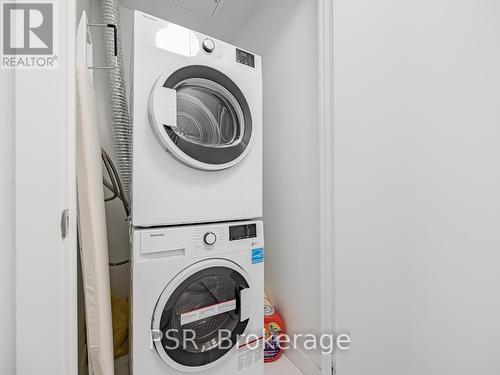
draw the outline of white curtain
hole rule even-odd
[[[99,138],[95,93],[87,66],[79,65],[77,69],[78,103],[77,152],[77,173],[79,217],[79,234],[80,250],[85,298],[86,321],[87,327],[87,341],[89,356],[89,365],[94,375],[114,375],[113,339],[110,286],[108,262],[108,249],[106,227],[102,170],[101,161],[101,144]]]

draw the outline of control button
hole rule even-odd
[[[212,232],[209,232],[205,234],[203,238],[205,244],[211,246],[215,244],[217,239],[216,235]]]
[[[212,39],[208,38],[204,40],[202,45],[204,50],[209,53],[213,52],[216,46],[214,41]]]

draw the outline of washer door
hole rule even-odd
[[[217,70],[206,66],[195,65],[182,68],[168,76],[164,75],[158,79],[151,93],[149,104],[149,111],[150,123],[157,138],[163,147],[169,151],[178,159],[189,166],[203,170],[221,170],[233,166],[239,162],[246,156],[250,149],[252,141],[252,118],[249,106],[241,90],[229,77]]]
[[[178,275],[165,289],[159,299],[155,309],[152,324],[152,332],[161,339],[155,341],[156,351],[167,364],[176,369],[188,372],[201,371],[216,365],[227,357],[228,353],[235,347],[239,336],[244,334],[249,324],[248,307],[248,299],[250,288],[248,277],[242,269],[234,263],[223,260],[210,260],[195,264]]]

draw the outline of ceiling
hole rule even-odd
[[[136,9],[181,25],[214,37],[231,43],[248,21],[257,8],[265,0],[225,0],[217,17],[213,18],[190,10],[178,5],[175,0],[121,0],[121,6],[131,9]],[[197,0],[200,2],[213,3],[215,0]]]

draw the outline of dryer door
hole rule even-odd
[[[182,162],[192,167],[203,170],[219,170],[226,169],[240,162],[246,156],[250,149],[252,141],[252,118],[247,100],[241,90],[229,77],[217,70],[206,66],[197,65],[182,68],[170,75],[160,77],[153,88],[149,103],[149,115],[152,128],[161,145]]]
[[[152,327],[156,351],[167,364],[176,369],[187,371],[200,371],[216,365],[220,361],[224,360],[237,343],[238,336],[243,335],[249,325],[249,318],[246,314],[247,309],[247,298],[250,285],[248,278],[243,270],[234,263],[223,260],[210,260],[195,264],[178,275],[165,289],[159,299],[154,312]]]

